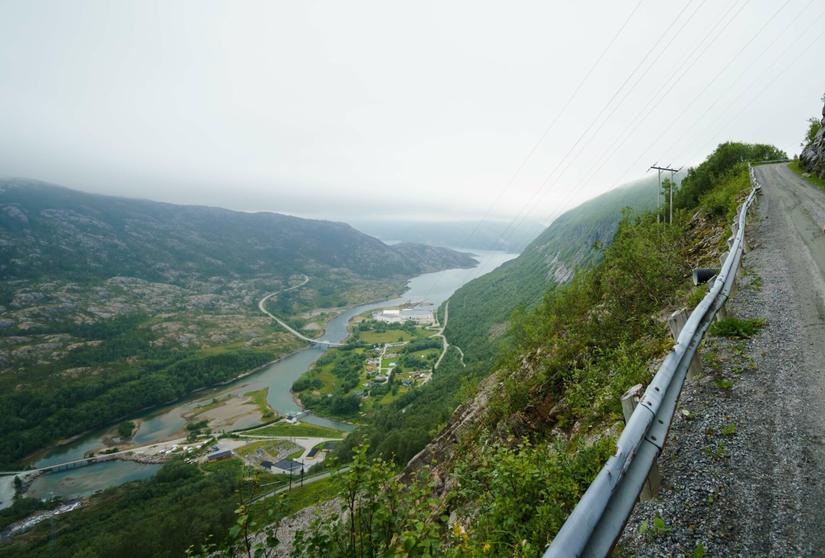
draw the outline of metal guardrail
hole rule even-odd
[[[761,186],[757,180],[753,169],[749,164],[749,174],[753,190],[740,208],[732,227],[733,236],[728,240],[730,250],[712,287],[704,298],[693,311],[679,334],[674,347],[663,362],[628,421],[616,444],[616,453],[608,459],[544,554],[544,558],[599,557],[607,556],[620,536],[640,494],[643,485],[663,447],[688,370],[707,329],[730,295],[742,257],[744,244],[744,228],[747,212]]]

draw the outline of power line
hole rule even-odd
[[[727,70],[742,53],[764,29],[778,14],[789,2],[785,2],[785,4],[770,17],[741,49],[730,59],[720,73],[717,73],[711,80],[693,99],[679,114],[675,119],[670,121],[669,124],[657,138],[642,151],[635,161],[630,164],[621,175],[619,182],[625,179],[633,168],[635,168],[638,163],[651,149],[672,127],[672,123],[679,120],[686,115],[689,109],[702,95],[708,91],[710,86],[714,83],[721,73]],[[586,180],[588,180],[605,165],[608,161],[618,151],[618,146],[614,148],[609,156],[603,159],[601,164],[589,174]],[[679,140],[684,141],[685,133],[679,135]],[[725,27],[733,21],[733,17]],[[779,34],[781,35],[787,27]],[[580,182],[579,187],[584,184]],[[667,91],[672,90],[673,86]],[[621,142],[622,144],[627,138]],[[696,126],[694,125],[690,129]],[[675,144],[671,144],[671,147]]]
[[[713,135],[714,140],[721,134],[723,130],[742,117],[747,109],[752,103],[763,95],[765,91],[777,83],[779,78],[786,73],[798,63],[800,57],[796,56],[788,63],[787,63],[779,73],[775,75],[745,103],[737,114],[730,118],[721,125]],[[825,29],[811,40],[802,51],[807,51],[825,35]],[[777,62],[784,59],[784,51],[783,54],[777,57],[769,67],[775,66]],[[815,24],[822,19],[814,19],[811,26],[809,26],[805,33]],[[746,88],[742,93],[746,93],[752,89]],[[820,16],[825,15],[825,10]],[[737,100],[743,95],[741,94],[737,98]],[[799,38],[804,35],[798,35]]]
[[[819,23],[825,15],[825,10],[823,10],[816,17],[812,18],[809,24],[801,33],[797,33],[794,40],[789,43],[785,48],[767,67],[772,68],[776,63],[783,59],[785,55],[801,38],[807,34],[809,30]],[[763,49],[757,56],[755,60],[761,61],[763,56],[777,43],[779,39],[784,37],[787,30],[807,9],[815,0],[810,0],[800,11],[795,18],[786,25],[777,35],[772,42]],[[726,108],[733,105],[754,86],[761,76],[757,75],[736,97],[727,103]],[[688,129],[687,132],[692,131],[713,108],[721,98],[717,98]],[[733,83],[738,82],[748,71],[754,65],[750,63],[737,77]],[[669,145],[667,149],[671,149],[678,139]],[[727,113],[727,109],[723,112]]]
[[[733,56],[727,62],[713,77],[707,85],[691,101],[680,113],[676,118],[670,120],[670,126],[666,128],[647,146],[642,154],[634,161],[633,165],[637,164],[647,151],[659,142],[666,133],[671,129],[674,124],[682,119],[687,114],[689,109],[704,95],[720,76],[724,74],[736,60],[753,42],[761,33],[791,1],[786,0]]]
[[[530,207],[534,206],[559,168],[567,161],[575,149],[599,121],[601,125],[596,129],[597,133],[605,124],[608,120],[602,118],[605,112],[612,104],[655,50],[676,24],[690,5],[689,1],[685,5],[657,39],[640,62],[628,76],[581,135],[543,181],[541,185],[535,192],[502,234],[504,237],[520,221]],[[688,18],[686,22],[665,46],[656,58],[633,84],[628,91],[611,111],[609,117],[613,114],[644,77],[681,32],[686,24],[694,17],[706,0],[703,0]],[[564,170],[569,169],[569,163]]]
[[[527,155],[507,182],[490,205],[484,215],[476,224],[470,233],[465,238],[462,244],[466,244],[478,231],[480,227],[504,195],[512,186],[518,177],[559,120],[576,98],[584,85],[612,47],[639,9],[644,0],[639,0],[618,29],[582,78],[565,103],[529,151]],[[506,229],[499,234],[499,239],[503,239]],[[428,291],[435,291],[435,286]]]
[[[547,125],[539,138],[533,145],[525,157],[505,184],[499,191],[495,199],[489,206],[484,215],[467,236],[463,242],[465,243],[475,235],[483,222],[497,205],[505,193],[510,189],[533,156],[566,111],[576,98],[584,85],[612,47],[615,42],[625,29],[638,10],[644,0],[639,0],[618,29],[585,74],[551,122]]]
[[[614,142],[609,152],[602,160],[600,165],[593,168],[583,181],[587,183],[619,150],[633,134],[636,129],[652,114],[687,73],[704,55],[710,47],[739,15],[749,0],[745,0],[733,16],[725,22],[726,19],[737,3],[732,4],[728,9],[718,20],[716,25],[712,27],[686,58],[685,62],[680,65],[682,69],[680,73],[671,75],[672,82],[669,88],[660,90],[649,103],[645,103],[642,108],[631,120],[632,124],[626,129],[623,138],[620,134],[620,140]],[[701,48],[701,52],[691,61],[691,57]],[[713,39],[707,42],[708,38],[715,33]]]

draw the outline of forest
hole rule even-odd
[[[100,344],[84,347],[67,354],[57,366],[64,368],[108,365],[106,374],[98,374],[56,378],[46,375],[36,387],[23,390],[4,389],[0,396],[0,463],[11,466],[27,455],[57,440],[109,425],[144,409],[174,401],[196,389],[232,379],[240,373],[270,362],[277,355],[264,350],[248,348],[205,353],[194,350],[170,350],[153,347],[149,330],[139,326],[147,316],[133,315],[105,322],[79,327],[75,330],[80,338],[101,340]]]
[[[183,556],[188,548],[207,540],[222,542],[235,518],[235,510],[240,501],[238,492],[243,482],[239,462],[229,461],[212,464],[206,469],[178,460],[167,463],[152,480],[134,482],[105,490],[87,506],[68,514],[53,522],[45,521],[30,531],[0,546],[0,558],[31,558],[44,556],[74,558],[150,558]]]

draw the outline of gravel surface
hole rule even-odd
[[[748,233],[752,251],[746,255],[735,298],[727,306],[738,318],[765,318],[768,324],[756,336],[741,341],[708,336],[703,346],[703,377],[687,381],[666,447],[659,463],[664,483],[658,499],[638,504],[617,547],[617,556],[825,556],[825,445],[825,238],[825,192],[805,184],[782,164],[756,168],[764,189],[756,211],[751,214]]]

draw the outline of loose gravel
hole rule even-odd
[[[614,553],[620,556],[660,557],[743,556],[825,556],[825,505],[823,433],[825,428],[825,351],[822,271],[811,243],[825,240],[805,235],[793,211],[807,200],[792,199],[787,168],[769,167],[758,171],[767,184],[755,215],[751,216],[748,234],[753,250],[746,255],[736,295],[727,306],[738,318],[765,318],[768,324],[752,338],[743,340],[708,337],[702,347],[703,375],[686,383],[667,443],[659,464],[664,483],[658,498],[638,504]],[[805,195],[819,198],[817,205],[825,208],[825,193],[805,191]],[[807,212],[812,223],[816,209]]]

